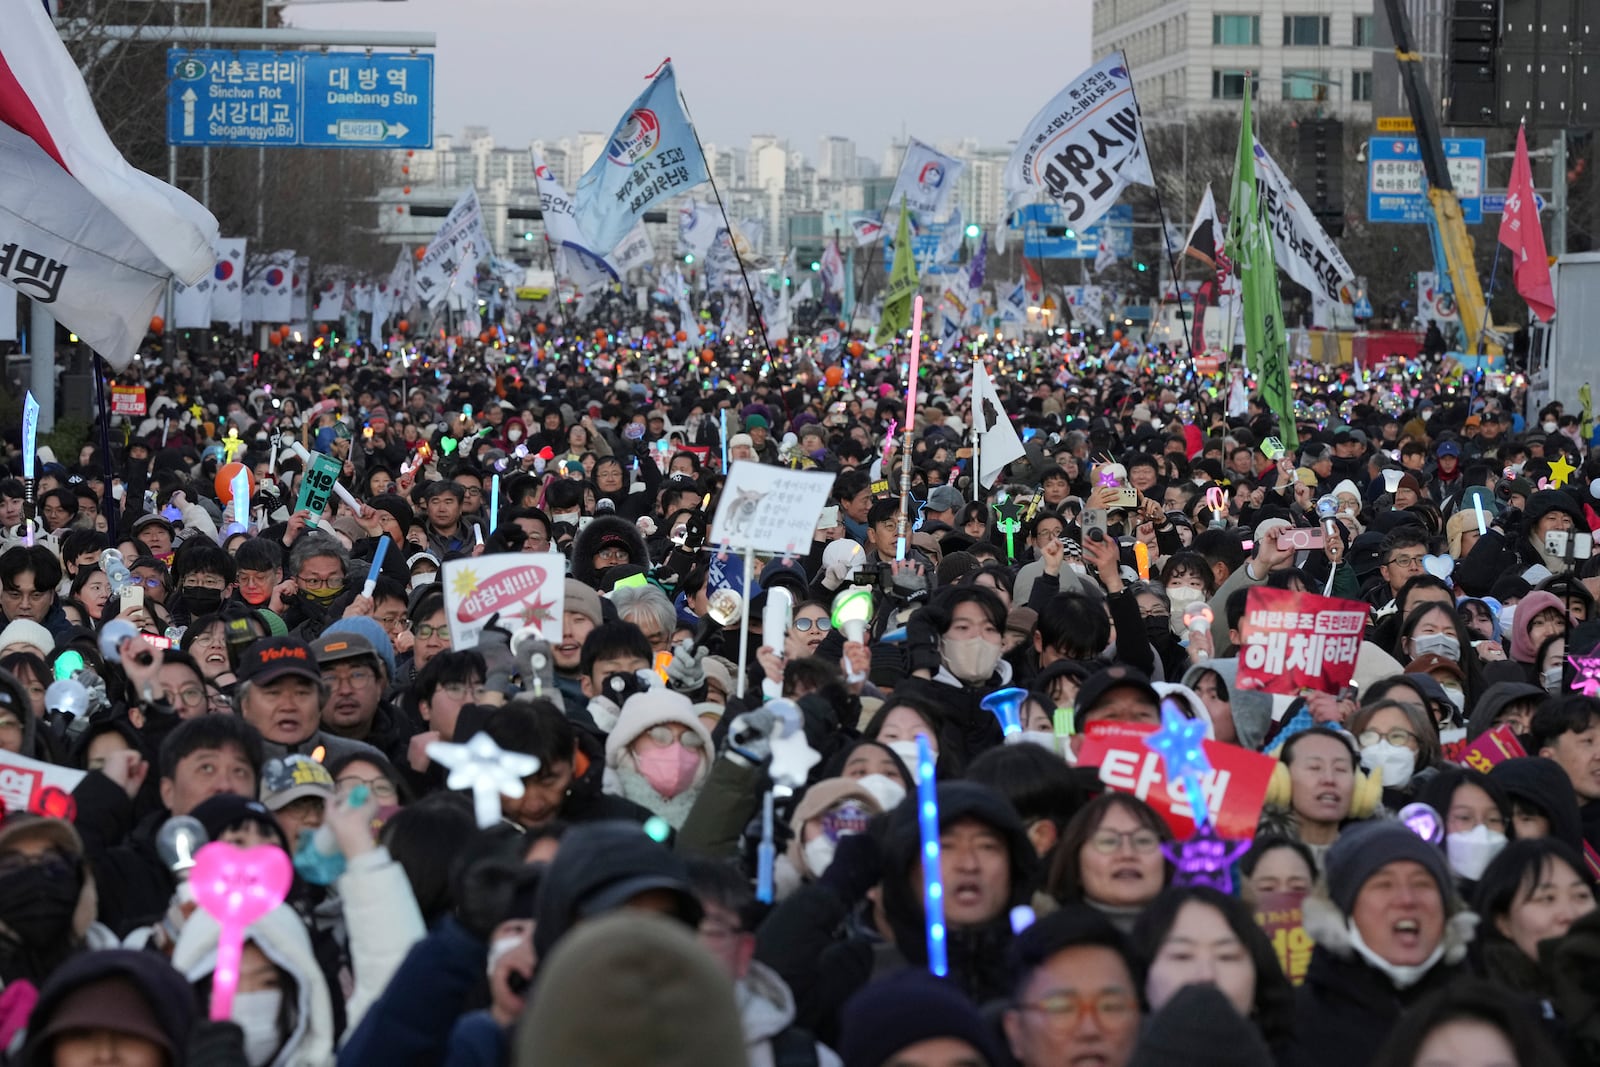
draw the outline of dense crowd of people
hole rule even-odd
[[[1592,551],[1600,468],[1586,414],[1556,403],[1526,418],[1520,382],[1428,361],[1358,368],[1297,366],[1293,428],[1234,375],[1196,377],[1187,359],[1119,340],[1065,335],[925,354],[909,410],[904,356],[852,343],[830,355],[802,342],[772,356],[598,320],[582,333],[530,319],[521,341],[149,351],[119,383],[146,386],[147,414],[98,426],[74,456],[40,449],[31,487],[13,429],[0,501],[0,797],[0,1046],[26,1067],[696,1064],[875,1067],[1578,1065],[1600,1062],[1600,921],[1593,896],[1600,836],[1600,559]],[[1276,760],[1256,829],[1222,889],[1189,876],[1168,811],[1106,783],[1080,752],[1105,724],[1157,726],[1166,707],[1204,725],[1206,738]],[[1254,589],[1333,595],[1369,608],[1351,684],[1275,695],[1240,684],[1241,619]],[[712,529],[728,464],[801,467],[834,475],[810,544],[757,552],[751,586]],[[559,641],[495,620],[470,642],[454,639],[442,571],[452,559],[552,552],[565,557]],[[208,1011],[226,936],[187,883],[194,847],[282,848],[295,868],[287,900],[247,927],[227,1017]],[[504,792],[492,826],[439,754],[481,735],[538,769]],[[918,808],[920,738],[931,748],[949,975],[930,974]],[[977,432],[997,413],[1017,428],[1026,452],[986,486]],[[815,760],[797,786],[777,772],[774,746],[798,725]],[[298,505],[317,457],[336,460],[341,488],[320,512]],[[1461,763],[1464,745],[1500,728],[1523,752],[1487,767]],[[855,589],[871,591],[871,622],[847,634],[834,604]],[[973,411],[973,361],[986,364],[1004,411]],[[1023,691],[1010,729],[983,700],[1011,687]],[[784,632],[768,632],[777,591],[791,608]],[[1301,921],[1270,933],[1261,916],[1288,909]]]

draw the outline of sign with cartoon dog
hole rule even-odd
[[[753,462],[733,462],[719,501],[708,543],[708,547],[803,555],[810,551],[817,520],[828,500],[835,476],[831,472],[791,470]]]

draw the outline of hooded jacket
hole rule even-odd
[[[1512,802],[1535,810],[1549,821],[1551,836],[1562,841],[1581,855],[1584,849],[1584,837],[1578,797],[1565,770],[1553,761],[1542,757],[1530,756],[1506,760],[1494,766],[1489,773],[1490,780],[1499,786],[1510,798]]]
[[[38,1040],[36,1036],[47,1028],[53,1016],[76,991],[107,978],[123,977],[132,981],[145,995],[151,1017],[181,1056],[196,1020],[196,1001],[180,975],[157,954],[142,951],[115,949],[81,954],[61,966],[43,986],[29,1019],[30,1038],[17,1062],[25,1067],[47,1067],[54,1062],[52,1052],[53,1040]]]
[[[751,961],[745,975],[735,985],[735,995],[746,1044],[746,1051],[750,1067],[783,1067],[774,1049],[774,1040],[794,1025],[796,1011],[793,993],[774,971],[759,962]],[[834,1052],[821,1044],[814,1044],[815,1060],[819,1067],[842,1067],[842,1062]]]
[[[881,814],[880,806],[871,793],[852,779],[837,777],[814,782],[803,794],[790,817],[791,836],[786,850],[775,865],[775,891],[778,899],[784,898],[802,882],[814,880],[816,876],[808,868],[804,854],[804,827],[807,822],[822,815],[834,806],[846,800],[859,802],[871,815]]]
[[[681,694],[661,688],[630,696],[624,704],[616,725],[607,738],[603,788],[606,793],[628,799],[649,809],[677,829],[681,827],[709,773],[715,750],[711,736],[694,711],[692,703]],[[637,769],[630,747],[641,736],[657,725],[683,725],[700,743],[701,758],[692,784],[674,797],[664,797],[655,790]]]
[[[1543,689],[1528,683],[1503,681],[1493,683],[1482,694],[1472,709],[1467,725],[1468,739],[1475,739],[1493,727],[1496,719],[1513,702],[1523,700],[1541,701],[1547,696]]]
[[[295,997],[292,1027],[270,1067],[328,1067],[335,1062],[333,1013],[329,989],[313,953],[310,936],[304,924],[292,908],[285,904],[277,907],[245,930],[245,941],[255,945],[273,964],[293,977]],[[214,918],[198,909],[185,923],[172,952],[172,964],[192,985],[210,976],[216,965],[216,952],[220,930]]]
[[[593,558],[603,540],[609,537],[620,537],[628,546],[629,562],[648,569],[651,562],[643,535],[634,523],[614,515],[601,515],[594,519],[578,533],[573,542],[571,557],[571,576],[597,590],[602,589],[602,575],[595,568]]]

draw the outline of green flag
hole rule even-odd
[[[895,242],[895,255],[888,283],[884,293],[884,304],[877,334],[878,341],[888,342],[908,329],[911,323],[913,299],[919,290],[919,280],[916,268],[913,245],[909,227],[909,213],[903,197]]]
[[[1255,167],[1255,141],[1250,106],[1250,93],[1247,87],[1244,98],[1235,177],[1231,195],[1226,249],[1240,273],[1247,367],[1256,376],[1262,399],[1278,419],[1278,435],[1291,454],[1298,445],[1289,375],[1287,346],[1272,237],[1259,196]]]

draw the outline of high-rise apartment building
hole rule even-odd
[[[1176,108],[1238,107],[1247,83],[1253,83],[1255,101],[1315,104],[1356,121],[1371,118],[1373,96],[1374,0],[1094,0],[1093,51],[1096,59],[1120,49],[1127,57],[1144,114]]]

